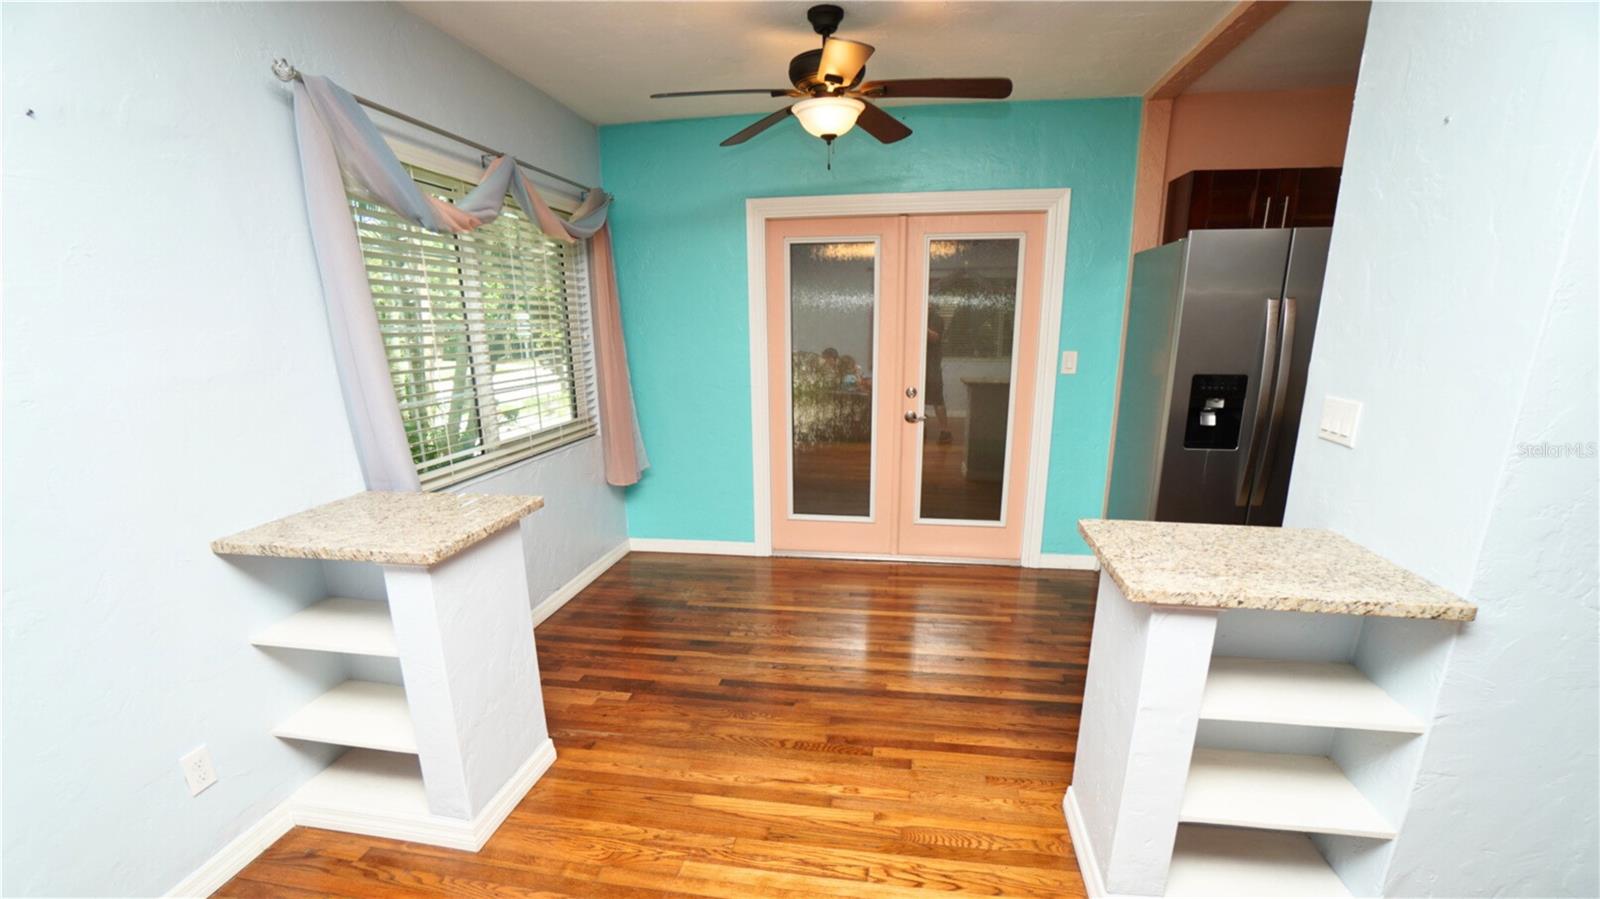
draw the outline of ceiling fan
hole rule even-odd
[[[804,99],[764,117],[721,142],[721,147],[741,144],[793,114],[807,132],[830,144],[857,124],[881,143],[894,143],[910,135],[912,130],[870,101],[882,98],[927,98],[1004,99],[1013,92],[1010,78],[928,78],[863,82],[865,64],[876,48],[868,44],[833,37],[845,13],[836,5],[815,5],[808,10],[807,19],[823,40],[820,48],[799,54],[788,64],[792,88],[774,89],[756,88],[652,93],[651,99],[734,94],[763,94]]]

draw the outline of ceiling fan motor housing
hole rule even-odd
[[[826,86],[835,89],[849,89],[857,87],[862,83],[866,70],[864,66],[857,72],[856,76],[849,85],[828,85],[819,75],[822,53],[821,48],[800,53],[791,60],[788,71],[789,79],[796,89],[810,93],[817,87]]]

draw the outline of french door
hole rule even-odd
[[[773,533],[773,550],[1011,560],[1020,559],[1040,312],[1044,217],[1041,213],[933,215],[770,220],[766,237]]]

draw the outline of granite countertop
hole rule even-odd
[[[1255,609],[1405,618],[1469,621],[1476,617],[1476,606],[1330,530],[1088,519],[1079,522],[1079,529],[1107,571],[1128,599],[1134,602],[1219,609]]]
[[[364,492],[213,541],[210,548],[217,554],[371,562],[383,564],[432,566],[516,523],[544,505],[541,497],[431,493]]]

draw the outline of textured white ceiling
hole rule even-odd
[[[1273,89],[1282,90],[1355,84],[1371,5],[1365,0],[1324,0],[1318,3],[1302,0],[1288,6],[1188,87],[1190,93]]]
[[[596,124],[772,111],[781,101],[759,96],[649,100],[651,92],[742,87],[787,87],[787,65],[792,56],[820,45],[804,16],[810,2],[406,2],[409,10],[494,60]],[[1140,96],[1226,13],[1232,2],[1189,2],[846,2],[840,36],[873,44],[878,50],[868,65],[868,78],[989,76],[1013,78],[1016,99]]]

